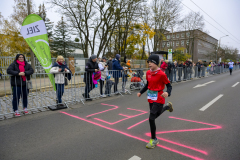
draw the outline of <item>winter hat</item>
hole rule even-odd
[[[121,56],[118,54],[116,54],[116,59],[119,60]]]
[[[147,61],[150,62],[155,63],[153,64],[159,65],[159,56],[155,54],[151,54],[153,55],[150,55]]]
[[[98,57],[94,54],[92,54],[91,57],[92,60],[97,58]]]
[[[104,55],[104,57],[101,58],[107,60],[107,59]]]

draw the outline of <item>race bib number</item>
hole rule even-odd
[[[147,98],[152,100],[155,101],[158,99],[158,91],[154,91],[148,90],[147,94]]]

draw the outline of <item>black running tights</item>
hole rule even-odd
[[[167,106],[163,107],[163,104],[158,104],[160,105],[156,106],[156,103],[152,103],[152,105],[150,102],[150,112],[149,121],[151,133],[151,139],[155,139],[156,137],[156,128],[155,119],[159,117],[163,112],[169,109],[169,107]]]

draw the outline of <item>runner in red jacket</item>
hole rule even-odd
[[[150,70],[147,71],[146,76],[147,83],[143,89],[136,95],[139,97],[145,92],[147,91],[147,96],[150,108],[149,122],[150,124],[151,133],[151,137],[150,142],[145,146],[148,148],[154,148],[159,142],[157,138],[156,137],[156,130],[155,119],[161,115],[165,110],[169,110],[171,113],[173,110],[172,103],[168,102],[166,106],[164,107],[165,102],[165,98],[171,95],[172,86],[171,85],[165,73],[161,71],[159,67],[158,66],[159,62],[159,58],[158,55],[150,55],[148,59]],[[167,91],[165,92],[163,91],[165,87],[165,84],[167,87]]]

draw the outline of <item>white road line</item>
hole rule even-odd
[[[240,83],[238,82],[236,83],[231,87],[234,87],[238,85]]]
[[[128,160],[141,160],[141,158],[135,155]]]
[[[209,107],[223,96],[223,94],[221,94],[215,98],[207,104],[200,109],[198,110],[203,111],[204,111]]]
[[[202,87],[207,85],[208,84],[215,82],[216,81],[211,81],[203,84],[199,84],[196,86],[192,88],[195,88]]]

